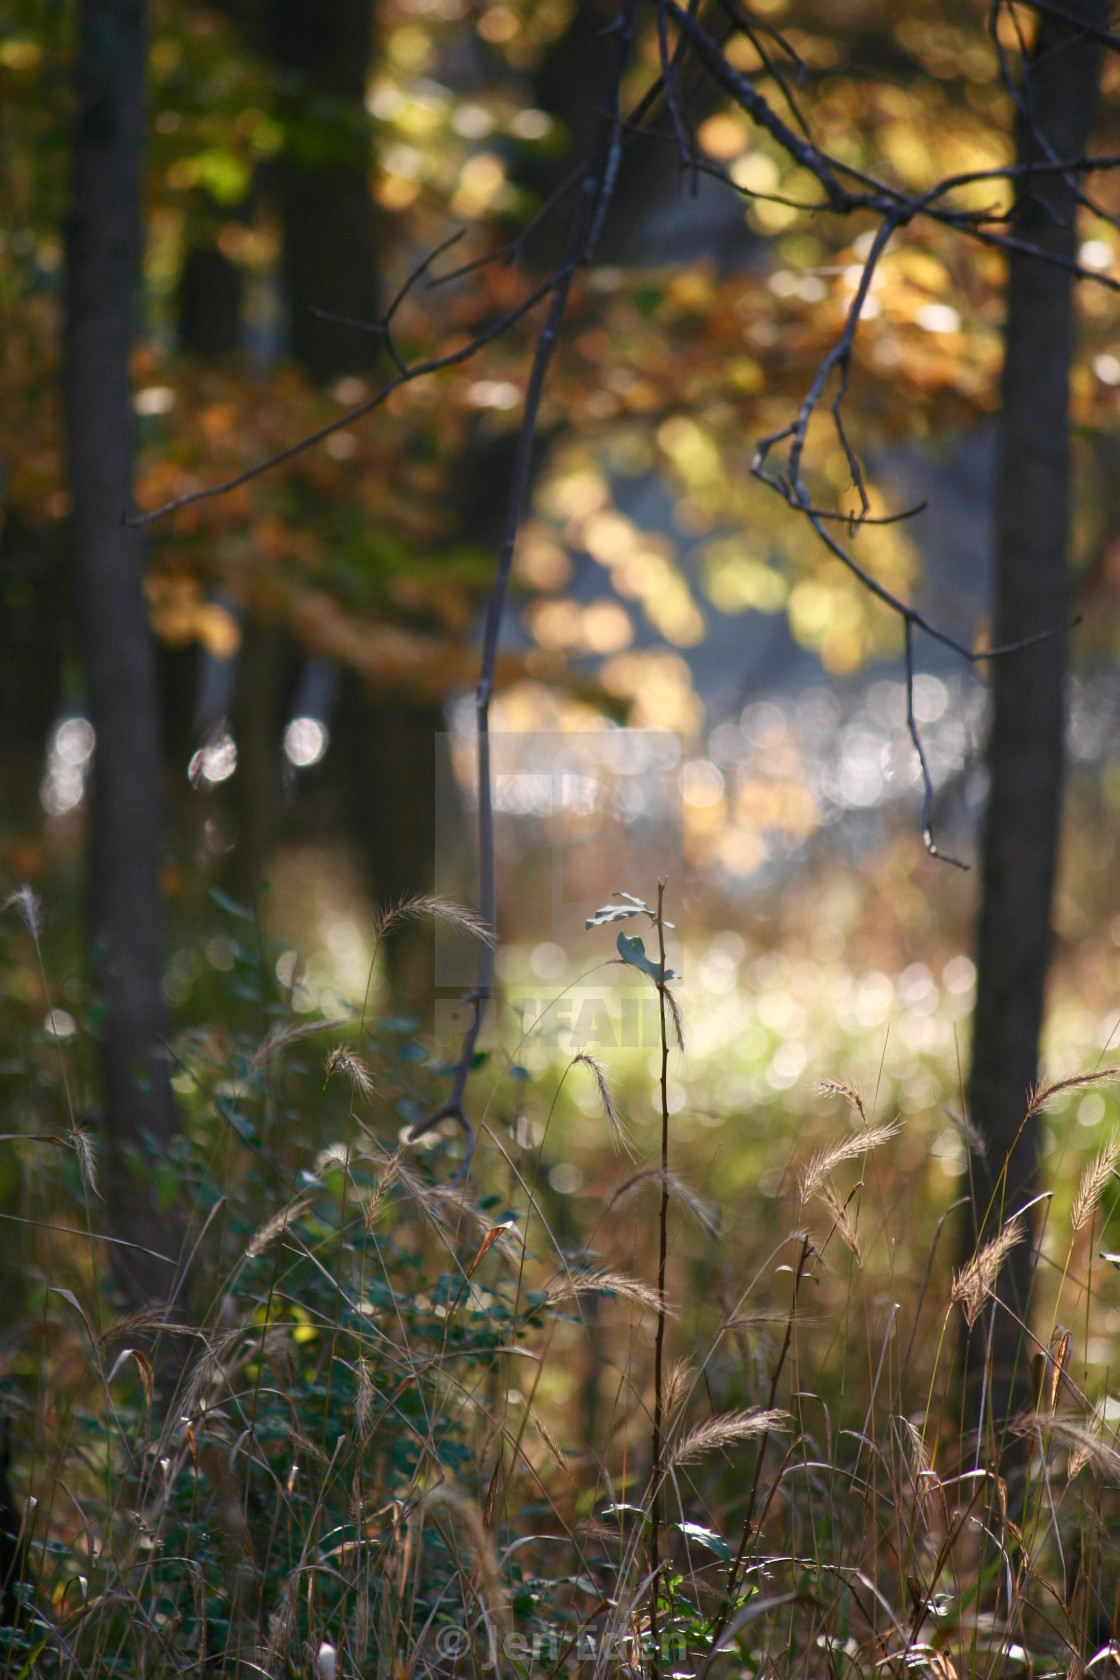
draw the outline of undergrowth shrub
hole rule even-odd
[[[180,1295],[167,1313],[127,1312],[116,1293],[81,1116],[85,1022],[69,1040],[41,1033],[0,1069],[18,1111],[26,1297],[10,1314],[2,1351],[16,1497],[5,1520],[16,1541],[2,1655],[5,1675],[296,1675],[607,1674],[768,1676],[1073,1674],[1119,1667],[1120,1459],[1108,1372],[1076,1354],[1107,1334],[1118,1289],[1107,1229],[1116,1205],[1113,1143],[1061,1192],[1043,1227],[1032,1337],[1034,1406],[1011,1419],[963,1415],[960,1321],[988,1322],[1001,1258],[1027,1231],[1010,1227],[954,1274],[944,1208],[924,1251],[907,1238],[916,1215],[889,1169],[900,1125],[841,1080],[821,1095],[832,1116],[830,1142],[798,1150],[764,1219],[718,1204],[719,1170],[701,1192],[681,1174],[668,1110],[660,1116],[665,1154],[604,1155],[579,1205],[549,1188],[550,1124],[560,1085],[588,1080],[607,1134],[618,1117],[604,1072],[586,1052],[530,1081],[514,1046],[477,1068],[479,1147],[463,1183],[464,1141],[452,1125],[411,1144],[408,1128],[444,1102],[450,1073],[410,1020],[384,1016],[326,1022],[294,1019],[270,949],[228,911],[229,995],[218,1018],[181,1022],[173,1048],[184,1129],[170,1160],[138,1163],[189,1216]],[[682,1057],[668,998],[662,1063]],[[668,994],[664,966],[642,952],[649,985]]]

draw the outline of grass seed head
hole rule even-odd
[[[688,1359],[678,1359],[670,1368],[665,1381],[663,1404],[666,1417],[671,1418],[679,1409],[691,1389],[695,1375],[695,1369]]]
[[[613,1141],[630,1152],[630,1146],[625,1129],[616,1107],[603,1066],[596,1058],[582,1049],[574,1055],[570,1067],[585,1066],[590,1070],[594,1079],[602,1107]]]
[[[694,1190],[675,1174],[663,1172],[659,1166],[650,1166],[629,1176],[611,1195],[607,1203],[608,1211],[643,1185],[653,1183],[664,1187],[685,1206],[707,1233],[712,1236],[717,1235],[720,1227],[720,1209],[705,1202]]]
[[[280,1051],[289,1045],[318,1032],[335,1029],[347,1024],[345,1016],[327,1019],[318,1019],[310,1022],[282,1024],[278,1023],[271,1028],[259,1045],[250,1062],[249,1071],[256,1072]]]
[[[325,1071],[328,1080],[338,1072],[350,1079],[357,1090],[367,1097],[374,1093],[375,1087],[371,1071],[362,1058],[345,1046],[339,1045],[330,1052],[326,1060]]]
[[[822,1095],[840,1097],[847,1102],[864,1126],[871,1126],[862,1093],[854,1083],[846,1079],[821,1081],[817,1087]]]
[[[494,934],[482,916],[471,908],[434,895],[423,894],[408,898],[404,898],[374,914],[374,937],[379,941],[409,922],[428,917],[445,922],[485,944],[492,946],[496,943]]]
[[[666,1462],[666,1471],[694,1462],[710,1452],[718,1450],[742,1440],[789,1427],[789,1414],[782,1409],[758,1409],[722,1414],[712,1418],[690,1431],[678,1442],[671,1446]]]
[[[89,1130],[81,1125],[76,1124],[71,1128],[70,1139],[74,1151],[83,1185],[90,1195],[99,1197],[96,1154],[94,1140]]]
[[[14,891],[0,906],[0,913],[13,908],[31,935],[37,947],[42,935],[44,923],[41,904],[37,896],[29,885],[25,884]]]
[[[833,1185],[827,1179],[815,1192],[817,1199],[821,1201],[828,1211],[833,1221],[833,1227],[836,1233],[853,1254],[858,1264],[862,1264],[862,1259],[856,1226],[848,1210],[848,1205],[841,1200]]]
[[[590,1293],[609,1293],[656,1310],[661,1303],[657,1290],[646,1283],[623,1274],[602,1270],[593,1270],[557,1276],[546,1287],[546,1294],[549,1305]],[[672,1310],[666,1305],[667,1312]]]
[[[1114,1077],[1120,1070],[1116,1068],[1106,1068],[1083,1074],[1072,1076],[1034,1087],[1029,1094],[1026,1117],[1031,1118],[1041,1111],[1055,1098],[1068,1092],[1096,1084]]]
[[[858,1158],[893,1138],[899,1130],[897,1121],[858,1130],[821,1150],[811,1158],[801,1177],[800,1197],[803,1204],[814,1196],[837,1165],[849,1160]]]
[[[1072,1229],[1078,1233],[1091,1219],[1099,1203],[1104,1190],[1113,1172],[1120,1153],[1120,1134],[1114,1134],[1107,1143],[1098,1153],[1095,1160],[1083,1173],[1074,1199],[1071,1216]]]
[[[374,1397],[374,1386],[368,1362],[364,1356],[359,1356],[357,1367],[357,1387],[355,1399],[355,1425],[359,1439],[364,1441],[372,1414]]]
[[[1015,1215],[995,1237],[981,1247],[969,1262],[956,1274],[951,1295],[952,1303],[961,1305],[968,1328],[972,1329],[993,1289],[997,1275],[1009,1252],[1027,1236],[1027,1224],[1023,1215]]]

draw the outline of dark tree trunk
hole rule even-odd
[[[282,264],[292,353],[321,383],[371,367],[381,352],[378,336],[320,318],[315,309],[362,322],[376,320],[379,292],[377,217],[369,190],[370,128],[364,105],[365,80],[372,50],[373,0],[272,0],[268,16],[269,49],[282,71],[294,103],[289,143],[279,163],[279,178],[284,239]]]
[[[0,548],[0,717],[5,725],[0,740],[0,827],[6,839],[13,833],[21,837],[35,832],[42,817],[39,792],[49,738],[62,698],[62,671],[70,630],[70,605],[66,586],[64,549],[59,526],[28,527],[14,509],[6,512]]]
[[[1058,634],[1029,649],[992,661],[993,718],[988,750],[990,788],[983,846],[977,994],[969,1096],[972,1118],[987,1144],[986,1160],[976,1163],[975,1200],[963,1238],[968,1256],[1035,1192],[1039,1151],[1037,1122],[1023,1120],[1035,1079],[1051,936],[1050,923],[1062,797],[1066,637]],[[1063,626],[1069,615],[1069,373],[1074,327],[1071,275],[1056,263],[1019,253],[1010,256],[996,507],[996,571],[993,642],[1012,642]],[[1076,24],[1043,14],[1024,80],[1018,152],[1022,164],[1080,157],[1086,150],[1099,70],[1099,48],[1079,34]],[[1002,1271],[992,1337],[991,1406],[996,1426],[1029,1397],[1029,1352],[1016,1320],[1028,1318],[1034,1266],[1032,1245],[1026,1241],[1013,1250]],[[1069,263],[1077,247],[1074,187],[1059,171],[1029,173],[1019,184],[1013,227],[1014,238]],[[974,1404],[989,1329],[985,1314],[969,1342],[969,1426],[977,1425]],[[1097,0],[1072,0],[1065,13],[1101,24],[1105,16]]]
[[[344,686],[339,709],[341,762],[352,789],[351,808],[354,831],[367,858],[372,894],[382,908],[432,889],[435,860],[436,788],[436,755],[446,753],[442,712],[438,703],[403,697],[369,699],[360,678],[350,676]],[[393,983],[410,1007],[422,1010],[430,1006],[434,983],[434,943],[431,925],[425,922],[403,926],[390,940],[387,955]]]
[[[142,588],[141,535],[120,522],[132,499],[132,415],[128,367],[141,244],[141,166],[144,130],[145,20],[143,0],[85,0],[82,4],[73,200],[67,238],[65,403],[77,617],[96,747],[87,902],[95,988],[103,1006],[102,1059],[110,1216],[120,1236],[165,1253],[172,1238],[150,1197],[143,1166],[146,1153],[165,1149],[177,1128],[162,1037],[160,909],[157,880],[160,852],[158,703],[154,652]],[[165,1296],[172,1270],[135,1249],[115,1248],[124,1283],[140,1299]]]
[[[285,74],[294,116],[278,175],[284,238],[282,266],[292,354],[319,383],[369,369],[382,353],[378,336],[320,319],[316,308],[366,322],[378,316],[380,286],[378,215],[369,193],[370,133],[364,106],[365,80],[372,48],[373,0],[322,0],[312,8],[302,0],[270,0],[267,49]],[[353,833],[365,855],[373,895],[383,904],[430,889],[434,854],[434,762],[442,716],[438,705],[401,697],[371,698],[358,678],[347,677],[336,714],[336,755],[345,769]],[[413,1002],[428,1001],[432,988],[431,931],[404,930],[389,953],[396,981]],[[259,868],[268,842],[256,825],[239,844],[241,880]],[[238,798],[244,827],[253,790]],[[240,747],[242,727],[235,719],[234,732]]]
[[[241,347],[242,273],[216,243],[199,243],[187,253],[179,286],[178,305],[179,342],[181,349],[209,359],[234,353]]]
[[[287,704],[292,688],[293,656],[288,639],[275,623],[250,618],[246,623],[238,659],[235,694],[230,722],[238,753],[237,768],[230,788],[237,838],[230,860],[229,883],[233,895],[246,904],[253,903],[279,823],[283,793],[282,776],[282,738]]]

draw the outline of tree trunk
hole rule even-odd
[[[37,831],[43,815],[39,795],[49,737],[63,697],[62,673],[70,630],[70,612],[63,546],[58,525],[28,527],[16,509],[7,510],[0,540],[0,716],[5,724],[0,746],[0,833],[5,841],[27,842]]]
[[[1062,793],[1066,636],[1057,633],[1034,647],[992,661],[993,718],[988,748],[990,787],[983,847],[977,991],[970,1091],[971,1117],[986,1143],[986,1158],[976,1163],[974,1198],[963,1239],[966,1258],[1035,1192],[1039,1150],[1037,1121],[1023,1119],[1037,1075]],[[1057,264],[1073,260],[1077,246],[1075,185],[1058,171],[1028,173],[1019,182],[1012,231],[1016,239],[1058,260],[1053,263],[1019,252],[1010,255],[996,504],[996,569],[993,639],[996,645],[1059,629],[1068,619],[1069,440],[1068,397],[1074,322],[1071,275]],[[1018,154],[1021,165],[1077,158],[1085,154],[1099,73],[1099,47],[1079,34],[1076,23],[1044,14],[1023,79]],[[997,1429],[1016,1407],[1029,1403],[1029,1353],[1017,1321],[1028,1316],[1034,1268],[1033,1245],[1025,1241],[1013,1250],[1001,1273],[994,1323],[983,1314],[969,1343],[968,1425],[981,1424],[973,1406],[991,1330],[990,1412]],[[1096,0],[1071,0],[1067,15],[1103,24],[1104,12]]]
[[[435,866],[436,782],[437,756],[446,756],[441,706],[408,696],[369,698],[357,676],[348,676],[340,698],[338,750],[352,789],[350,809],[356,837],[364,851],[373,898],[382,909],[431,890]],[[428,921],[405,925],[390,937],[386,954],[394,990],[409,1008],[422,1013],[430,1008],[435,983],[433,930]]]
[[[103,1010],[102,1059],[110,1216],[121,1236],[146,1248],[169,1254],[172,1235],[150,1199],[144,1155],[165,1149],[177,1128],[162,1037],[160,909],[157,879],[160,852],[158,707],[154,651],[142,588],[141,535],[121,523],[132,500],[132,417],[128,365],[140,255],[145,21],[143,0],[85,0],[81,8],[73,204],[67,232],[65,407],[78,625],[96,747],[89,862],[88,906],[94,985]],[[116,1247],[122,1279],[134,1298],[165,1297],[173,1269],[135,1248]]]
[[[281,746],[287,705],[292,689],[292,652],[284,633],[275,623],[251,618],[246,622],[237,666],[235,695],[229,723],[238,749],[237,768],[229,789],[238,837],[229,861],[228,884],[235,898],[248,905],[253,904],[279,824],[283,798]]]
[[[269,48],[298,101],[279,171],[284,237],[282,265],[292,353],[320,383],[372,367],[382,351],[376,334],[321,319],[315,309],[369,323],[377,318],[379,287],[376,211],[369,191],[370,131],[364,104],[365,80],[372,48],[373,0],[272,0],[268,16]]]
[[[377,318],[380,284],[378,214],[369,193],[369,128],[364,106],[365,80],[372,47],[373,0],[322,0],[312,9],[302,0],[271,0],[269,50],[297,90],[303,103],[279,171],[284,239],[282,264],[292,353],[319,383],[371,368],[383,352],[377,335],[322,320],[313,310],[324,309],[359,321]],[[344,681],[335,720],[335,752],[348,769],[352,792],[348,802],[357,841],[364,853],[373,896],[383,905],[431,889],[434,857],[434,763],[443,722],[440,706],[403,696],[371,697],[356,676]],[[395,987],[418,1008],[429,1003],[433,985],[431,928],[404,928],[388,951]],[[300,144],[300,136],[315,121],[317,149]]]
[[[187,253],[179,286],[178,331],[180,349],[210,359],[234,354],[240,347],[243,285],[241,272],[215,242],[195,244]]]

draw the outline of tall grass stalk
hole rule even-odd
[[[669,1151],[667,977],[664,918],[665,879],[658,881],[656,928],[658,937],[659,967],[657,982],[660,1042],[660,1192],[658,1217],[657,1312],[654,1359],[654,1396],[651,1463],[650,1560],[649,1614],[650,1640],[650,1671],[652,1680],[659,1680],[659,1625],[658,1602],[661,1585],[661,1549],[664,1401],[664,1358],[667,1305],[666,1283],[670,1194]]]

